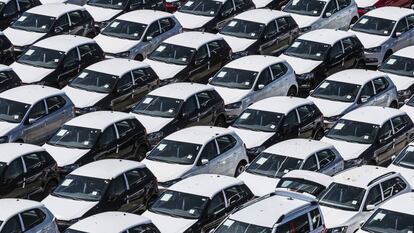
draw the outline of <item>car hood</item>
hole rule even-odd
[[[404,90],[408,88],[412,85],[414,84],[414,77],[411,77],[394,74],[388,73],[386,73],[390,78],[396,87],[397,89],[397,91]]]
[[[3,136],[7,134],[13,129],[19,125],[17,123],[13,123],[4,121],[0,121],[0,136]]]
[[[357,217],[358,213],[357,211],[349,211],[332,208],[324,206],[321,206],[321,210],[324,217],[326,227],[329,229],[337,227],[341,227],[347,225],[349,221],[359,221],[354,217]]]
[[[315,103],[322,113],[324,117],[330,117],[343,114],[348,108],[352,106],[352,103],[348,102],[335,101],[324,99],[319,98],[315,98],[311,96],[307,98]]]
[[[383,36],[375,35],[361,32],[353,31],[352,29],[352,32],[356,34],[356,35],[359,39],[363,45],[366,49],[380,46],[387,41],[389,37],[387,36]]]
[[[192,165],[188,165],[176,164],[162,162],[145,159],[141,162],[143,163],[147,166],[150,171],[156,176],[159,182],[164,182],[180,178],[187,172],[192,168]]]
[[[290,56],[284,55],[284,54],[280,56],[280,57],[286,60],[291,65],[295,72],[295,73],[300,75],[301,74],[309,73],[310,72],[322,63],[324,61],[321,61],[306,59]]]
[[[45,33],[34,32],[16,29],[9,27],[3,31],[6,36],[11,42],[14,46],[24,46],[31,45],[47,34]]]
[[[218,35],[222,36],[231,48],[232,50],[232,52],[238,52],[243,51],[245,50],[255,42],[257,41],[254,39],[239,38],[237,37],[219,34]]]
[[[57,163],[58,167],[62,167],[73,164],[79,159],[91,150],[89,149],[85,149],[69,148],[57,146],[53,146],[48,144],[44,144],[42,147],[54,158]]]
[[[246,90],[234,88],[230,88],[217,86],[209,85],[211,86],[217,91],[224,101],[224,102],[226,105],[232,103],[238,102],[240,101],[248,95],[251,91],[252,90]]]
[[[280,181],[276,178],[272,178],[249,173],[248,172],[244,172],[237,177],[237,178],[243,181],[248,186],[255,196],[263,196],[270,193],[275,191],[277,183]]]
[[[114,54],[123,52],[128,51],[133,47],[137,45],[140,41],[138,40],[131,40],[112,37],[100,34],[99,35],[94,38],[94,39],[99,45],[103,50],[106,53],[110,53]]]
[[[51,195],[47,196],[42,202],[53,214],[58,220],[69,221],[75,219],[80,218],[88,211],[94,207],[98,204],[98,202],[75,200],[63,198],[56,197]]]
[[[255,6],[255,8],[263,8],[267,6],[268,4],[272,2],[272,0],[253,0],[253,2]]]
[[[15,62],[11,65],[12,68],[19,77],[21,79],[22,83],[26,83],[26,84],[38,82],[54,71],[54,69],[50,69],[28,65],[22,64]]]
[[[132,113],[145,128],[146,128],[147,132],[147,133],[151,133],[159,131],[165,126],[173,120],[175,119],[173,118],[156,117],[139,114],[136,114]]]
[[[234,130],[236,133],[242,140],[245,144],[248,149],[255,147],[260,146],[267,140],[275,134],[272,132],[253,131],[251,130],[230,127],[230,129]]]
[[[359,8],[364,8],[372,6],[379,1],[377,0],[355,0],[356,3]]]
[[[89,107],[94,105],[99,101],[106,97],[109,94],[105,93],[101,93],[84,90],[75,88],[68,86],[67,86],[62,89],[66,94],[72,101],[77,108],[82,108]]]
[[[197,15],[179,12],[178,11],[174,13],[174,15],[178,21],[179,21],[183,28],[188,29],[194,29],[202,27],[207,23],[213,19],[215,17],[203,16]]]
[[[326,137],[324,137],[320,140],[324,142],[331,143],[337,149],[345,161],[346,161],[358,158],[361,154],[371,146],[371,144],[353,143],[344,141],[336,140],[331,139]]]
[[[414,169],[407,168],[399,166],[393,165],[395,164],[390,164],[388,167],[390,170],[395,171],[401,174],[408,182],[413,189],[414,187]]]
[[[319,18],[314,16],[310,16],[297,14],[292,14],[291,12],[291,15],[294,19],[300,28],[308,27],[315,23]]]
[[[157,214],[149,211],[145,211],[142,215],[143,216],[149,218],[153,223],[160,231],[160,232],[177,233],[182,233],[196,223],[198,221],[195,219],[177,218],[166,215]]]
[[[180,65],[172,64],[156,61],[149,59],[145,59],[144,62],[150,65],[153,70],[155,71],[158,76],[160,80],[163,80],[172,78],[181,71],[187,67],[184,65]]]
[[[88,5],[85,5],[86,10],[90,13],[93,18],[95,22],[101,22],[105,21],[110,20],[118,14],[121,13],[122,10],[111,9],[107,8],[100,7]]]

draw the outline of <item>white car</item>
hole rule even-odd
[[[309,194],[316,197],[326,190],[333,181],[334,179],[330,176],[317,172],[310,171],[306,170],[292,170],[283,176],[279,181],[276,186],[276,190],[286,190],[301,193]]]
[[[401,194],[406,193],[411,191],[411,187],[403,177],[399,173],[393,172],[386,168],[374,166],[362,166],[347,170],[334,176],[334,181],[319,198],[319,203],[321,207],[322,213],[325,218],[325,222],[328,232],[349,233],[354,233],[360,226],[360,222],[370,215],[375,208],[389,199]]]
[[[238,178],[244,181],[256,196],[262,196],[274,191],[277,184],[284,175],[293,170],[302,170],[315,171],[329,175],[333,175],[343,170],[344,166],[343,160],[338,151],[330,144],[314,140],[302,139],[292,139],[280,142],[266,149],[253,160],[244,172],[239,175]]]
[[[64,233],[77,233],[81,232],[96,233],[142,233],[146,232],[153,233],[159,233],[159,231],[153,223],[147,218],[139,215],[123,212],[108,211],[103,213],[97,214],[83,219],[69,227]]]
[[[414,36],[414,10],[405,8],[393,7],[380,7],[382,8],[374,9],[363,16],[352,26],[350,31],[354,32],[362,43],[365,49],[365,64],[369,66],[378,66],[394,52],[403,48],[414,44],[414,40],[410,39]]]
[[[357,232],[358,233],[383,232],[404,232],[408,233],[413,232],[414,226],[414,204],[414,193],[407,193],[396,197],[390,200],[379,207],[365,222]]]
[[[166,12],[150,10],[137,10],[135,11],[129,12],[117,17],[107,26],[103,29],[99,35],[94,38],[103,50],[107,58],[116,57],[128,58],[142,61],[150,53],[164,40],[181,32],[181,25],[173,15]]]
[[[412,142],[409,144],[396,156],[394,157],[392,162],[388,167],[389,169],[393,171],[398,172],[403,175],[404,178],[409,182],[412,187],[414,187],[414,143]]]
[[[297,23],[299,25],[301,33],[304,33],[312,30],[324,28],[337,29],[348,29],[351,24],[357,21],[358,17],[357,6],[354,0],[291,0],[283,9],[283,11],[290,13]]]
[[[276,57],[259,55],[251,55],[234,60],[227,64],[209,80],[209,85],[213,87],[220,94],[224,101],[227,119],[230,122],[238,116],[250,105],[264,98],[275,96],[293,96],[297,94],[298,88],[294,71],[290,65],[285,60]]]
[[[171,134],[162,140],[147,156],[142,162],[152,171],[157,178],[161,188],[166,188],[183,179],[190,176],[207,173],[212,174],[219,174],[231,176],[237,176],[243,171],[248,161],[244,145],[240,138],[231,130],[219,127],[201,126],[195,126],[180,130]]]

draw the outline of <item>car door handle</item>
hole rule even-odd
[[[226,164],[226,161],[221,161],[220,164]]]

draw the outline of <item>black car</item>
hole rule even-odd
[[[158,195],[158,190],[156,177],[152,173],[146,166],[138,162],[127,160],[107,159],[90,163],[77,169],[69,174],[48,197],[45,198],[42,202],[57,218],[58,229],[62,231],[74,223],[83,218],[99,213],[110,211],[119,211],[139,214],[146,210],[148,205]]]
[[[256,8],[268,8],[276,10],[282,10],[285,5],[290,1],[288,0],[270,0],[266,1],[260,0],[253,0],[253,4],[254,3]]]
[[[13,21],[17,20],[23,12],[33,7],[41,4],[39,0],[8,0],[4,1],[0,1],[0,31],[3,30],[9,26]]]
[[[0,144],[0,150],[2,151],[2,155],[0,158],[0,198],[26,198],[40,200],[49,194],[57,185],[59,180],[58,177],[56,161],[41,147],[28,144],[8,143],[4,144]]]
[[[224,126],[226,122],[224,106],[224,101],[220,96],[213,88],[206,85],[191,83],[174,83],[156,89],[143,98],[135,107],[132,112],[139,121],[143,124],[147,131],[149,143],[153,146],[159,142],[164,137],[176,131],[190,126],[201,125],[209,125]]]
[[[250,0],[224,0],[220,1],[210,0],[190,0],[180,7],[180,8],[174,15],[178,20],[185,30],[189,30],[202,31],[214,33],[218,32],[221,27],[229,20],[236,15],[241,13],[249,9],[253,9],[255,4]]]
[[[20,79],[14,71],[9,67],[8,66],[0,65],[0,92],[16,87],[21,85],[21,81]]]
[[[0,64],[4,64],[8,65],[12,63],[14,61],[13,46],[9,39],[5,36],[3,32],[0,31]]]
[[[147,137],[145,129],[140,122],[136,119],[131,114],[119,112],[99,111],[79,116],[71,120],[62,126],[47,142],[43,147],[48,151],[57,162],[59,173],[65,175],[77,168],[83,165],[99,159],[112,158],[119,158],[137,160],[143,159],[149,147],[146,138]]]

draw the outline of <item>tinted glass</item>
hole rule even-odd
[[[92,148],[95,144],[101,132],[101,131],[97,129],[81,127],[68,125],[63,125],[59,131],[53,135],[47,143],[51,145],[64,147],[84,149],[88,149]]]
[[[348,102],[354,102],[358,94],[361,87],[361,85],[356,85],[356,84],[340,82],[336,81],[326,80],[318,86],[312,94],[311,96],[313,97],[331,100],[335,101]]]
[[[247,173],[255,174],[272,178],[279,178],[281,177],[290,171],[298,169],[301,167],[303,160],[295,158],[272,154],[264,152],[259,154],[257,158],[252,161],[250,165],[246,170]]]
[[[44,33],[49,32],[56,18],[44,15],[42,15],[34,14],[26,12],[12,24],[11,27],[17,29],[21,29],[27,31],[39,32]]]
[[[272,112],[263,111],[251,109],[247,109],[236,119],[232,126],[236,128],[240,128],[258,131],[273,132],[277,131],[280,123],[283,118],[283,114]]]
[[[383,36],[389,36],[391,33],[396,23],[396,21],[380,18],[369,16],[363,16],[356,22],[352,28],[352,30],[365,33]]]
[[[316,42],[297,39],[286,51],[285,54],[291,56],[314,60],[324,60],[329,50],[330,46],[331,45]]]
[[[230,68],[224,67],[214,76],[210,83],[211,85],[231,88],[242,89],[251,89],[253,86],[257,77],[258,73],[258,72],[246,70]]]
[[[178,113],[181,107],[183,101],[182,100],[165,97],[148,95],[139,102],[133,111],[134,113],[152,116],[163,117],[171,117],[171,118],[175,117]]]
[[[264,30],[266,25],[260,23],[238,19],[234,19],[232,20],[226,24],[220,32],[221,34],[226,35],[242,38],[251,39],[256,39],[260,38],[263,33]]]
[[[168,140],[162,140],[149,154],[146,159],[165,162],[169,163],[186,164],[193,164],[202,146],[202,145],[176,141]]]
[[[140,40],[147,26],[148,25],[128,21],[120,20],[116,19],[118,20],[115,20],[104,29],[101,33],[101,34],[106,35],[111,37],[122,38],[132,40]]]

